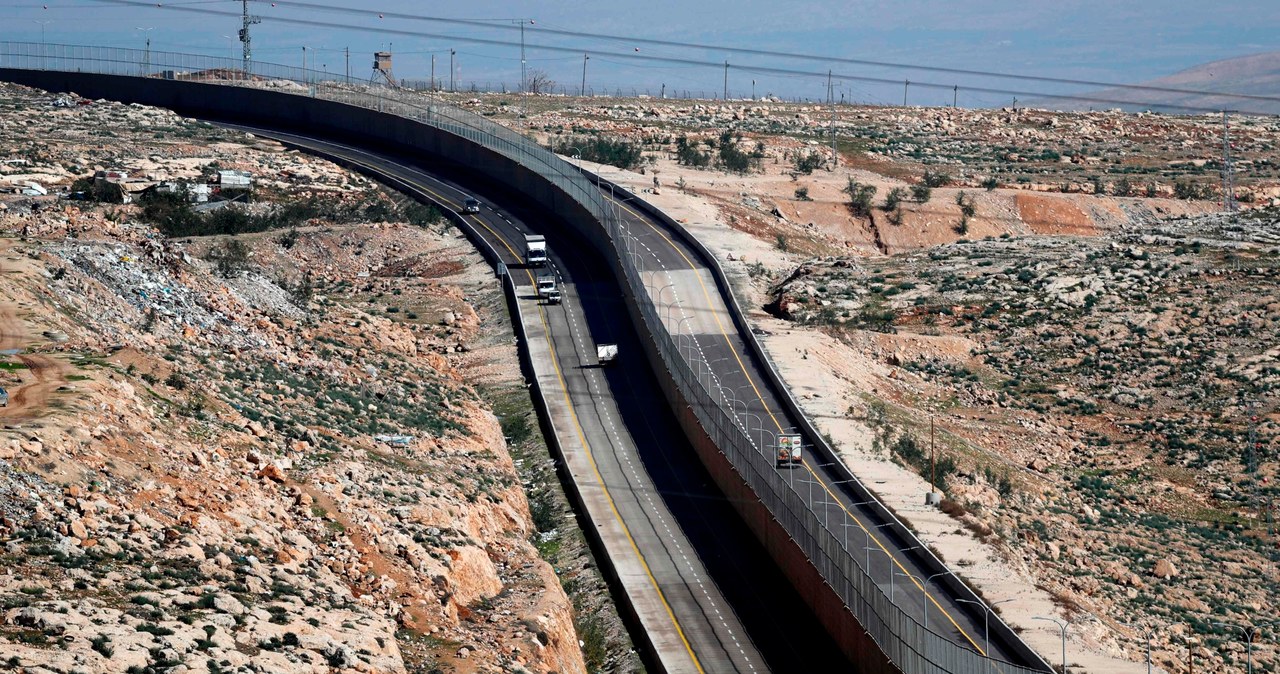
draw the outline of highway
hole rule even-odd
[[[636,196],[606,187],[604,193],[616,207],[632,240],[650,297],[659,308],[668,331],[689,347],[681,353],[703,375],[699,378],[709,389],[723,390],[726,401],[760,449],[759,461],[773,466],[777,435],[794,432],[799,424],[785,410],[741,336],[710,271],[683,238],[639,209]],[[1017,663],[1021,661],[998,639],[986,644],[984,608],[959,602],[932,582],[927,595],[924,586],[931,576],[913,555],[915,543],[895,537],[879,505],[857,500],[833,465],[820,463],[806,452],[803,465],[779,468],[806,498],[819,519],[845,543],[848,549],[897,605],[936,632],[983,654],[990,650],[993,658]]]
[[[374,176],[395,179],[417,195],[457,212],[464,198],[473,195],[482,200],[481,214],[466,214],[467,224],[496,250],[515,281],[523,323],[529,348],[539,381],[572,474],[608,549],[635,552],[612,561],[643,629],[654,644],[661,670],[700,672],[755,672],[821,670],[846,659],[706,474],[662,396],[620,299],[620,292],[601,256],[580,254],[588,248],[545,213],[498,186],[470,177],[464,190],[455,171],[314,138],[258,128],[234,127],[334,158]],[[534,273],[522,265],[523,235],[534,230],[525,223],[537,223],[536,232],[548,235],[553,270],[561,280],[564,302],[549,306],[536,299]],[[595,343],[618,343],[619,363],[607,368],[596,367]]]
[[[787,578],[734,508],[758,514],[753,500],[729,504],[699,460],[700,430],[686,436],[676,416],[691,419],[688,407],[671,408],[657,379],[666,364],[649,362],[611,266],[618,261],[579,237],[555,212],[533,205],[531,197],[482,177],[482,170],[519,182],[545,204],[568,202],[536,173],[548,170],[541,149],[484,119],[443,106],[420,107],[344,90],[310,90],[310,97],[251,88],[60,69],[7,69],[7,78],[60,91],[90,92],[112,99],[171,107],[180,113],[216,121],[253,119],[281,130],[247,129],[336,159],[449,210],[483,250],[509,271],[520,299],[512,305],[517,334],[523,335],[537,401],[637,643],[656,671],[724,672],[841,670],[842,653],[790,582],[822,570],[802,566],[779,526],[751,517],[752,524],[793,573]],[[1047,671],[1044,661],[1028,652],[1016,636],[997,628],[990,643],[983,636],[989,611],[966,591],[943,585],[952,581],[943,576],[929,584],[936,566],[874,499],[859,500],[860,489],[842,464],[821,462],[808,452],[800,466],[774,468],[774,446],[779,435],[808,425],[748,342],[704,254],[658,214],[646,214],[636,196],[609,187],[601,192],[616,205],[620,220],[615,245],[638,265],[651,304],[636,298],[651,324],[662,323],[675,337],[685,363],[674,363],[676,373],[695,369],[703,388],[733,410],[733,424],[755,439],[759,463],[744,462],[749,473],[777,483],[774,470],[796,487],[786,494],[787,512],[772,513],[777,524],[808,529],[804,541],[825,546],[821,559],[827,569],[857,562],[883,591],[850,595],[843,579],[837,592],[850,596],[851,606],[901,667],[910,658],[911,671],[1006,671],[1016,669],[972,660],[969,651]],[[543,306],[532,291],[533,275],[519,260],[524,232],[546,234],[553,255],[552,267],[565,284],[563,305]],[[821,581],[796,580],[830,624],[848,624]],[[594,344],[618,342],[621,354],[617,367],[601,368],[595,365]],[[730,494],[740,487],[712,451],[703,455]],[[435,164],[434,155],[402,156],[418,146],[473,166]],[[481,214],[457,216],[457,209],[468,194],[484,202]],[[860,632],[841,632],[836,635],[855,650],[868,647]],[[328,139],[299,136],[295,129],[327,129]],[[885,664],[867,650],[855,654],[868,667]],[[814,530],[802,500],[832,534]],[[365,137],[375,148],[340,145],[346,138]],[[585,229],[575,205],[563,215]],[[713,408],[697,407],[697,415],[719,419]],[[739,445],[734,429],[717,434]],[[838,536],[848,557],[831,547]],[[828,571],[826,586],[842,572]],[[919,632],[923,621],[933,634]]]

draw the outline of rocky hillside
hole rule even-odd
[[[1189,647],[1207,671],[1243,671],[1243,646],[1232,631],[1214,623],[1256,624],[1280,596],[1280,541],[1277,525],[1280,431],[1280,303],[1280,241],[1275,213],[1176,220],[1092,237],[995,237],[896,256],[870,259],[828,258],[807,262],[776,286],[768,309],[792,324],[809,326],[839,339],[859,360],[831,365],[848,383],[823,395],[840,397],[838,416],[861,428],[870,445],[856,451],[885,457],[929,479],[931,418],[936,422],[939,482],[951,500],[943,506],[965,533],[1027,573],[1100,649],[1135,658],[1131,635],[1155,632],[1156,663],[1177,672]],[[1274,644],[1255,650],[1255,664],[1266,669],[1277,666]],[[856,433],[836,437],[853,446]]]
[[[0,304],[0,379],[8,393],[0,458],[0,661],[21,671],[62,672],[264,671],[459,672],[578,672],[634,669],[637,664],[607,593],[571,522],[531,418],[498,288],[466,240],[432,214],[330,164],[155,110],[99,103],[60,108],[36,91],[2,88],[5,159],[54,194],[0,196],[0,266],[6,278]],[[201,212],[180,200],[142,195],[129,205],[65,199],[74,179],[120,165],[151,181],[207,179],[211,167],[250,170],[257,181],[254,206]],[[232,227],[247,234],[173,239],[162,233],[195,226]],[[40,129],[55,128],[52,140],[29,133],[38,117]]]

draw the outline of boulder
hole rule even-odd
[[[1172,578],[1178,575],[1178,571],[1175,565],[1169,559],[1159,559],[1156,563],[1151,574],[1157,578],[1166,579]]]

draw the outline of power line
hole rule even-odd
[[[1280,97],[1215,91],[1065,78],[882,61],[748,48],[606,34],[529,25],[528,31],[554,35],[612,41],[620,43],[652,45],[712,51],[727,53],[888,68],[1058,84],[1201,96],[1219,96],[1266,102],[1280,102]],[[447,18],[369,9],[358,9],[291,0],[276,0],[275,5],[361,15],[376,14],[380,17],[513,30],[518,26],[491,23],[484,20]]]
[[[1149,108],[1201,113],[1219,113],[1223,108],[1177,104],[1155,104],[1149,102],[1100,97],[1095,95],[1057,94],[1017,89],[963,85],[911,80],[910,85],[953,93],[957,87],[964,92],[1094,103],[1124,106],[1141,106]],[[515,47],[521,44],[517,41],[442,34],[383,27],[353,25],[290,17],[270,17],[270,20],[288,24],[435,39],[505,47]],[[627,52],[599,52],[580,48],[540,44],[525,44],[526,48],[580,55],[584,53],[600,55],[632,61],[648,61],[720,70],[725,69],[726,61],[707,61],[695,59]],[[826,78],[827,73],[769,66],[730,64],[734,69],[760,74],[790,77]],[[896,86],[905,84],[905,80],[833,72],[833,78],[845,82],[861,82]],[[239,18],[237,13],[183,6],[161,5],[164,9],[209,15]],[[153,4],[136,0],[93,0],[118,5],[153,8]],[[1226,97],[1245,97],[1280,102],[1280,98],[1205,92],[1195,92]],[[1275,114],[1259,111],[1237,110],[1238,114],[1271,117]],[[495,24],[483,24],[487,27],[503,27]]]

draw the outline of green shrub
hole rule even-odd
[[[697,167],[705,167],[711,164],[711,154],[698,150],[695,145],[690,142],[687,136],[682,136],[676,140],[677,147],[676,154],[678,163],[682,165]]]
[[[871,213],[873,197],[878,189],[874,186],[861,184],[850,178],[844,191],[850,196],[849,208],[857,217],[868,217]]]
[[[895,211],[899,206],[905,196],[905,191],[901,188],[895,187],[887,193],[883,209],[886,211]]]
[[[797,152],[794,156],[793,162],[795,170],[799,173],[808,175],[823,165],[824,161],[823,157],[819,153],[813,152]]]
[[[554,152],[566,155],[576,155],[587,161],[615,166],[624,169],[630,169],[641,165],[642,153],[640,145],[617,139],[600,136],[575,136],[562,139],[551,147]]]
[[[743,152],[737,144],[742,138],[741,133],[735,134],[731,131],[726,130],[720,135],[718,157],[720,166],[733,173],[745,173],[757,167],[763,157],[763,147],[759,144],[752,153]]]
[[[923,184],[931,188],[945,186],[951,182],[951,178],[948,174],[930,171],[926,170],[922,180]]]

